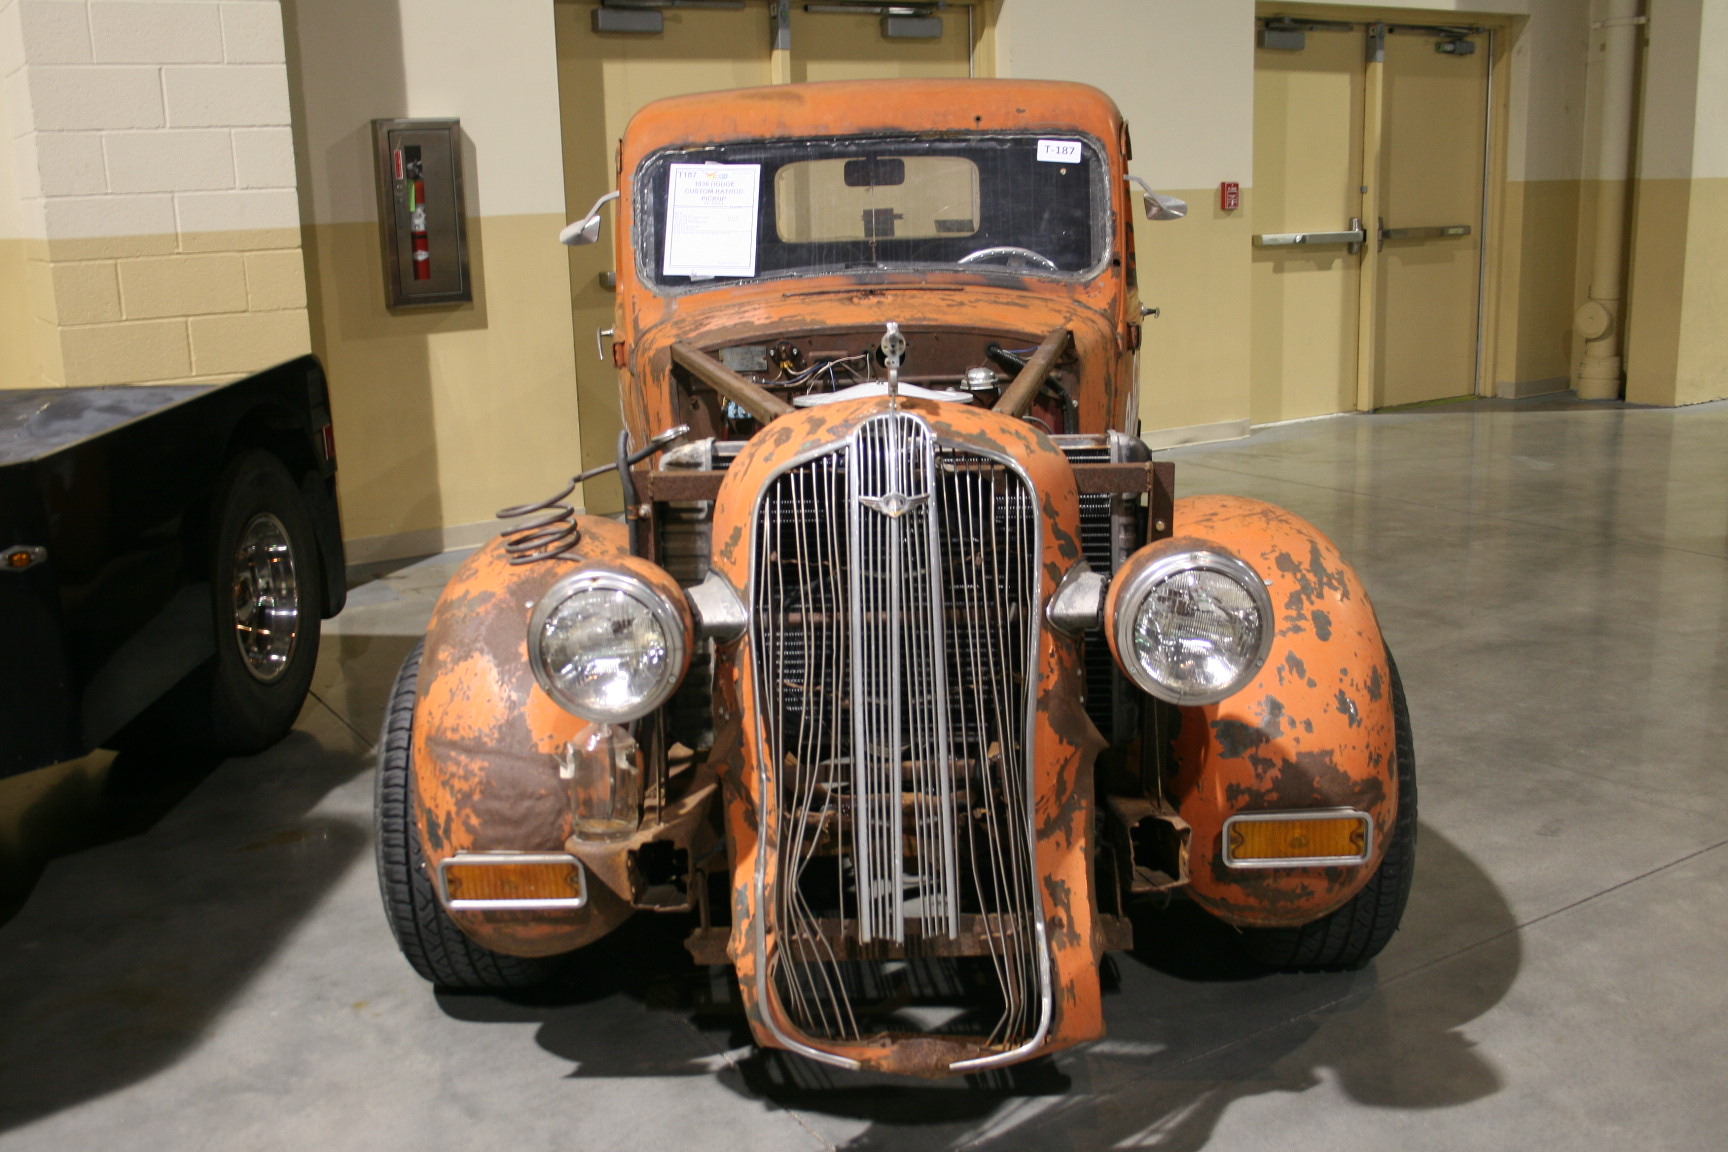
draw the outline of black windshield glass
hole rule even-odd
[[[658,152],[643,163],[636,176],[637,256],[647,282],[671,290],[740,280],[853,271],[959,268],[1068,279],[1095,276],[1109,255],[1109,204],[1099,148],[1086,137],[981,135],[933,139],[875,137],[751,142]]]

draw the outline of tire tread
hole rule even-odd
[[[516,957],[490,950],[468,939],[444,909],[434,890],[419,834],[412,757],[413,718],[419,669],[424,648],[423,640],[409,653],[395,681],[378,743],[375,801],[376,853],[381,897],[390,927],[405,958],[421,977],[443,989],[462,991],[509,991],[536,987],[548,981],[559,968],[555,959]]]

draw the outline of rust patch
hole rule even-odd
[[[1079,920],[1074,910],[1074,895],[1065,880],[1047,876],[1043,880],[1049,907],[1053,910],[1047,915],[1047,925],[1053,943],[1065,947],[1077,947],[1084,941],[1078,929]]]
[[[1313,624],[1316,638],[1323,642],[1330,641],[1332,634],[1332,624],[1330,615],[1323,610],[1315,609],[1310,612],[1310,617]]]
[[[1225,719],[1212,722],[1212,727],[1223,756],[1230,759],[1242,758],[1268,741],[1269,737],[1258,726],[1251,726],[1235,719]]]
[[[1056,543],[1058,555],[1068,563],[1062,566],[1063,572],[1082,556],[1081,547],[1076,535],[1069,532],[1064,526],[1052,494],[1046,492],[1044,496],[1043,509],[1046,524]]]

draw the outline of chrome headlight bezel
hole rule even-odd
[[[1112,598],[1111,638],[1118,665],[1140,689],[1167,702],[1183,706],[1214,704],[1240,691],[1263,668],[1271,648],[1277,622],[1266,583],[1249,564],[1220,546],[1198,541],[1186,544],[1167,541],[1153,546],[1154,554],[1138,563],[1130,561]],[[1230,682],[1219,689],[1201,691],[1174,687],[1159,680],[1137,658],[1133,637],[1141,612],[1154,591],[1172,578],[1189,571],[1206,571],[1222,575],[1243,589],[1252,601],[1260,623],[1255,651]]]
[[[568,574],[549,587],[535,605],[528,628],[527,644],[530,666],[537,683],[561,707],[579,718],[597,723],[627,723],[649,715],[668,701],[680,684],[688,667],[691,649],[688,610],[669,599],[667,593],[639,574],[619,567],[593,566]],[[626,707],[611,709],[594,707],[573,698],[560,683],[545,655],[546,626],[554,614],[574,596],[595,592],[624,594],[644,609],[663,634],[667,646],[663,671],[653,690]]]

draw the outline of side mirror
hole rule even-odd
[[[617,199],[620,193],[612,191],[599,199],[584,218],[569,225],[562,230],[559,237],[560,242],[568,246],[580,246],[594,243],[598,240],[600,226],[602,221],[600,211],[609,202]]]
[[[1153,191],[1143,177],[1129,175],[1124,178],[1130,183],[1140,188],[1143,193],[1143,203],[1146,216],[1149,221],[1172,220],[1186,217],[1188,210],[1188,204],[1179,198]]]

